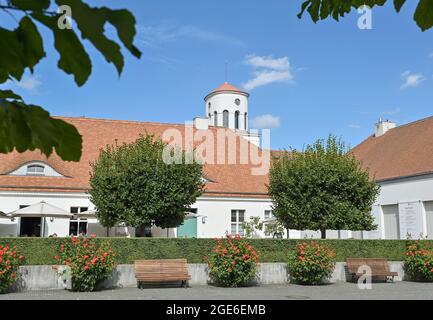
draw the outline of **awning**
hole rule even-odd
[[[9,217],[51,217],[55,218],[60,217],[69,218],[74,215],[62,209],[49,204],[44,201],[40,202],[29,206],[9,213]]]

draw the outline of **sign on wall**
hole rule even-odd
[[[420,202],[409,202],[405,203],[399,203],[399,215],[400,233],[400,237],[403,239],[407,238],[408,236],[413,239],[417,239],[421,237],[423,232],[422,217],[422,207]]]

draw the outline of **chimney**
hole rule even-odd
[[[383,135],[390,130],[396,127],[396,123],[393,122],[388,120],[383,121],[381,118],[378,123],[375,124],[375,137],[379,137]]]
[[[194,125],[194,127],[198,130],[208,130],[209,124],[209,119],[207,118],[203,118],[197,117],[193,119]]]

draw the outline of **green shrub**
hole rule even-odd
[[[335,266],[335,251],[328,246],[323,244],[320,244],[314,241],[304,242],[297,245],[295,250],[290,253],[288,265],[292,279],[298,283],[306,285],[315,285],[320,284],[331,276]]]
[[[24,256],[18,254],[15,246],[11,248],[8,246],[4,246],[4,247],[0,245],[0,294],[3,293],[16,281],[18,268],[24,259]]]
[[[235,287],[248,285],[251,281],[255,279],[257,272],[258,256],[256,252],[246,239],[241,238],[237,235],[233,237],[229,235],[226,239],[216,239],[217,243],[210,255],[206,256],[205,259],[209,268],[209,275],[216,285],[227,287]]]
[[[202,263],[204,256],[208,255],[214,246],[214,241],[210,239],[150,238],[109,238],[112,248],[116,253],[115,264],[133,264],[135,259],[143,259],[187,258],[188,263]],[[405,256],[406,240],[317,240],[318,243],[326,243],[336,250],[336,261],[345,261],[346,257],[361,258],[368,258],[381,257],[393,261],[403,261]],[[16,246],[18,251],[26,257],[25,264],[30,265],[52,265],[56,264],[54,256],[58,254],[58,249],[63,240],[59,238],[0,238],[0,245]],[[296,244],[311,240],[277,239],[248,239],[249,243],[260,253],[260,262],[288,262],[289,253],[294,250]],[[107,238],[96,238],[96,242],[102,241]],[[425,241],[433,245],[433,241]]]
[[[73,237],[64,240],[60,246],[59,253],[55,258],[58,262],[60,264],[68,266],[71,273],[72,285],[72,291],[93,291],[98,283],[108,277],[113,271],[115,267],[114,260],[113,261],[114,253],[108,241],[96,242],[94,237],[89,238],[81,237]],[[62,275],[64,271],[58,275]]]
[[[406,251],[404,265],[405,272],[411,280],[416,281],[422,281],[433,282],[433,248],[431,244],[423,240],[421,241],[408,241]]]

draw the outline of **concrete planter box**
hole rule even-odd
[[[70,275],[67,271],[61,278],[51,266],[45,265],[33,266],[21,266],[19,269],[19,276],[17,282],[11,287],[10,291],[15,292],[39,290],[71,289],[71,280]],[[257,285],[284,285],[290,283],[290,278],[289,271],[286,263],[261,263],[257,279],[254,284]],[[127,287],[136,287],[137,283],[135,277],[134,265],[118,265],[110,277],[99,284],[98,289],[107,289]],[[189,282],[189,286],[211,285],[206,264],[188,264],[188,271],[192,278]],[[342,281],[350,281],[346,271],[344,262],[337,262],[335,269],[331,277],[328,281],[331,283]],[[390,270],[398,272],[398,277],[395,277],[395,281],[400,281],[404,280],[403,262],[390,262]],[[69,270],[64,266],[60,266],[58,271]]]

